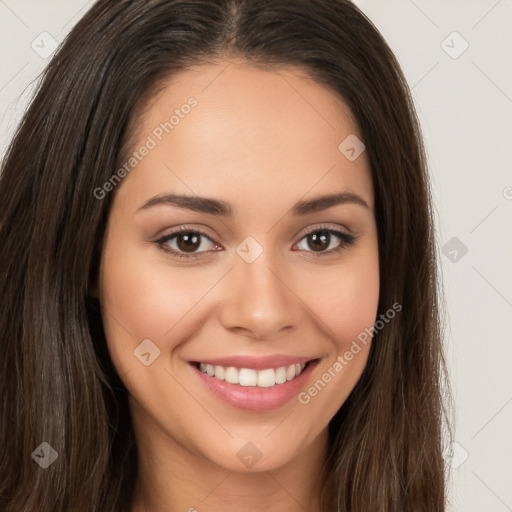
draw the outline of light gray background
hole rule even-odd
[[[411,86],[425,137],[431,170],[440,249],[445,248],[441,260],[448,309],[446,339],[450,373],[456,401],[456,444],[446,458],[453,468],[449,510],[459,512],[512,512],[512,376],[512,243],[511,236],[512,190],[511,156],[512,135],[512,0],[359,0],[355,1],[380,30],[396,54]],[[46,54],[52,51],[52,37],[59,43],[93,2],[84,0],[0,0],[0,153],[2,157],[33,89],[33,83],[47,62]]]

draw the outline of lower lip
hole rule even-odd
[[[298,395],[305,384],[313,369],[319,361],[315,360],[309,362],[299,376],[285,383],[266,388],[262,388],[254,386],[242,386],[238,384],[232,384],[201,372],[195,365],[189,364],[195,373],[210,391],[225,402],[232,406],[242,409],[259,412],[272,410],[282,406]]]

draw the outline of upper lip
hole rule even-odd
[[[298,356],[279,354],[273,354],[275,355],[259,356],[245,356],[241,355],[218,358],[208,358],[189,361],[192,363],[200,363],[209,364],[215,366],[229,367],[244,368],[258,370],[273,368],[286,367],[295,364],[304,364],[316,358],[304,356]]]

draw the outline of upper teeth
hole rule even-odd
[[[257,370],[245,368],[214,366],[210,364],[200,363],[199,367],[202,372],[207,374],[220,380],[224,380],[229,383],[245,386],[270,387],[291,380],[300,374],[304,368],[306,364],[294,364],[287,367],[280,367],[275,369],[269,368],[270,369]]]

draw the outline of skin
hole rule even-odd
[[[378,245],[374,210],[374,191],[366,153],[350,162],[337,147],[351,133],[363,138],[347,106],[334,94],[297,69],[263,70],[236,59],[191,68],[175,76],[145,107],[133,124],[136,149],[143,145],[154,129],[192,96],[199,102],[117,186],[105,236],[97,293],[101,303],[109,351],[114,364],[127,389],[139,456],[139,471],[132,511],[262,511],[273,512],[320,511],[320,472],[328,452],[328,424],[356,384],[366,364],[370,342],[306,405],[294,399],[274,410],[262,412],[242,410],[224,403],[198,382],[188,361],[239,354],[246,355],[290,354],[320,359],[304,390],[318,380],[349,347],[358,334],[375,324],[379,292]],[[232,219],[168,205],[139,209],[149,198],[170,192],[226,200],[235,211]],[[198,260],[179,259],[163,251],[155,241],[180,226],[204,230]],[[355,243],[315,259],[315,246],[308,243],[307,231],[327,226],[357,236]],[[348,203],[298,217],[289,212],[297,201],[340,192],[358,194],[369,207]],[[160,355],[147,367],[134,356],[134,349],[147,338],[160,349]],[[250,235],[264,250],[256,260],[248,264],[235,250]],[[262,455],[253,468],[244,467],[236,453],[250,441]],[[343,241],[331,235],[328,250],[343,246]],[[183,248],[176,238],[166,244],[174,249]]]

